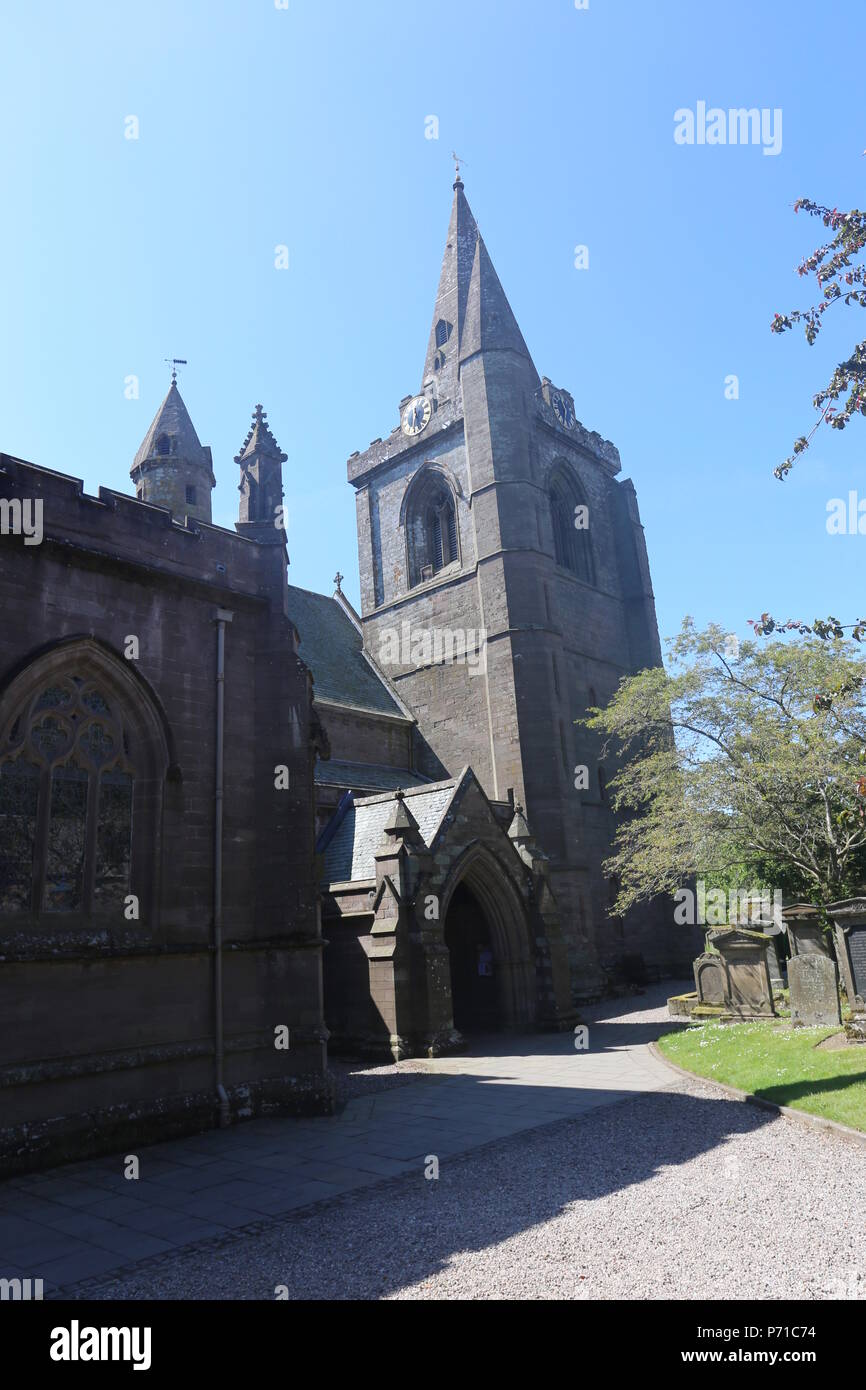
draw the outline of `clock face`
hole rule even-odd
[[[570,429],[574,428],[576,422],[576,418],[573,410],[567,399],[561,393],[557,392],[551,395],[551,402],[555,413],[561,424]]]
[[[428,424],[432,413],[431,401],[424,394],[412,399],[404,409],[401,422],[403,432],[407,435],[412,436],[420,434]]]

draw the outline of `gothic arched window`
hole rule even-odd
[[[44,914],[121,915],[130,884],[135,766],[129,731],[97,682],[76,674],[52,679],[32,694],[17,714],[0,749],[0,913]]]
[[[410,587],[429,579],[450,566],[459,563],[458,530],[454,495],[447,482],[438,474],[430,472],[425,474],[413,491],[406,513],[408,568]]]
[[[549,497],[556,563],[591,585],[594,581],[594,567],[588,525],[588,510],[576,481],[563,470],[555,472],[549,486]]]

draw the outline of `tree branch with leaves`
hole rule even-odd
[[[802,197],[794,203],[794,212],[804,211],[810,216],[819,218],[835,234],[802,261],[798,268],[799,276],[815,275],[820,295],[819,300],[805,309],[774,315],[770,331],[781,334],[802,323],[808,345],[813,346],[817,340],[827,311],[836,303],[866,307],[866,266],[860,258],[866,246],[866,214],[856,209],[846,212],[828,208]],[[776,478],[785,479],[797,457],[808,449],[820,425],[825,423],[836,429],[843,429],[856,414],[866,415],[866,339],[855,345],[849,356],[837,366],[829,383],[813,397],[813,406],[820,414],[811,430],[795,441],[792,454],[773,471]],[[835,404],[845,395],[841,408]]]

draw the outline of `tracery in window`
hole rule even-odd
[[[120,913],[130,885],[134,775],[130,734],[98,685],[77,675],[49,683],[35,694],[13,721],[5,746],[0,747],[0,913],[51,914]]]

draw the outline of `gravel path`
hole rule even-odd
[[[505,1299],[866,1298],[866,1147],[727,1098],[705,1082],[676,1082],[666,1091],[650,1093],[442,1161],[438,1182],[415,1174],[361,1191],[215,1250],[193,1249],[88,1291],[87,1297],[273,1299],[276,1285],[286,1285],[290,1299]],[[664,1010],[635,1009],[630,1006],[598,1005],[592,1014],[650,1024],[664,1019]]]

